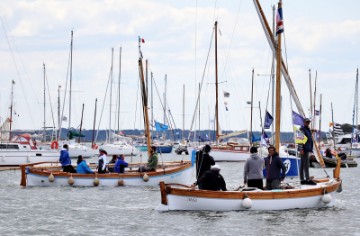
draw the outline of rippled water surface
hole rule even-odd
[[[158,188],[120,187],[114,188],[106,187],[77,188],[73,187],[44,188],[36,187],[20,188],[20,171],[0,171],[0,235],[7,235],[156,235],[308,235],[360,235],[360,229],[358,225],[360,221],[359,198],[360,186],[358,178],[360,174],[359,168],[342,169],[343,192],[337,195],[335,208],[300,210],[257,212],[172,212],[160,213],[154,210],[160,202],[160,193]],[[244,163],[220,163],[223,175],[229,188],[234,188],[242,184]],[[182,158],[186,159],[185,155],[181,157],[172,154],[162,154],[164,161]],[[323,177],[325,172],[321,169],[310,169],[311,175]],[[332,174],[332,169],[326,169],[327,173]],[[137,161],[140,159],[135,157],[133,161]]]

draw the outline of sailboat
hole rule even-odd
[[[270,210],[280,210],[306,208],[317,208],[334,206],[335,202],[335,195],[337,191],[341,191],[340,162],[337,155],[338,162],[333,174],[333,178],[328,177],[324,178],[314,179],[315,185],[301,185],[287,182],[287,186],[277,190],[264,190],[249,188],[240,188],[239,191],[219,191],[199,190],[188,186],[172,184],[160,183],[161,203],[157,208],[158,211],[185,210],[229,211],[242,210],[255,210],[259,211]],[[275,120],[275,133],[276,137],[275,144],[276,149],[279,150],[280,142],[279,138],[280,128],[280,111],[281,65],[281,34],[278,32],[277,47],[277,55],[276,59],[277,63],[276,76],[276,106],[277,110]],[[278,4],[278,9],[279,19],[282,25],[282,5],[280,0]],[[258,0],[254,0],[255,7],[257,8],[258,12],[262,12],[260,5]],[[258,14],[263,24],[266,20],[263,14]]]
[[[145,172],[139,172],[138,167],[142,166],[146,163],[131,163],[124,173],[87,174],[67,173],[62,171],[59,163],[40,163],[21,165],[21,180],[20,185],[25,186],[94,186],[158,186],[160,181],[181,184],[189,184],[194,164],[192,161],[183,161],[166,162],[159,164],[155,171]],[[143,105],[144,123],[149,157],[150,155],[151,135],[149,126],[149,122],[147,102],[147,91],[145,86],[142,61],[142,54],[140,50],[140,45],[141,41],[139,37],[139,59],[138,63],[139,69],[139,74],[141,85],[141,90]]]

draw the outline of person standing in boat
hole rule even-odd
[[[106,164],[107,152],[103,149],[99,149],[99,154],[100,152],[98,160],[98,173],[106,173]]]
[[[158,159],[157,150],[156,146],[151,146],[151,151],[150,156],[146,165],[139,168],[139,172],[142,172],[155,171],[158,163]]]
[[[246,161],[244,168],[244,184],[247,184],[248,187],[255,187],[259,189],[263,190],[263,177],[264,159],[259,157],[257,147],[251,147],[250,150],[250,156]]]
[[[76,171],[72,165],[71,166],[71,161],[68,150],[69,150],[69,148],[67,144],[65,144],[64,143],[63,148],[60,152],[59,162],[61,163],[62,168],[64,172],[72,173],[76,173]]]
[[[119,155],[116,162],[114,166],[114,172],[119,173],[124,173],[125,171],[125,167],[128,167],[128,163],[125,161],[124,160],[124,155],[122,154],[120,155]]]
[[[114,172],[114,166],[113,166],[116,162],[118,158],[118,156],[117,155],[113,155],[111,160],[109,162],[108,168],[109,172]]]
[[[94,174],[94,171],[91,170],[87,164],[85,160],[84,160],[82,155],[79,155],[78,158],[77,163],[77,167],[76,169],[77,173],[82,174]]]
[[[210,170],[206,171],[199,179],[197,182],[198,186],[199,184],[199,189],[204,190],[221,191],[219,190],[226,191],[227,191],[226,184],[224,179],[220,172],[221,169],[219,165],[213,165]]]
[[[268,155],[265,159],[266,175],[266,189],[269,190],[276,189],[280,189],[280,182],[284,180],[286,172],[286,168],[275,149],[275,147],[271,146],[268,149]]]
[[[301,184],[316,185],[316,183],[311,180],[310,181],[309,170],[309,161],[310,163],[309,156],[312,151],[313,153],[313,142],[312,135],[311,131],[309,127],[310,123],[310,119],[306,118],[304,120],[303,126],[301,126],[300,131],[305,135],[307,139],[305,143],[304,144],[300,144],[298,145],[298,149],[300,153],[301,160],[300,169],[300,178]]]
[[[206,144],[200,152],[199,150],[196,154],[196,179],[199,180],[199,179],[206,171],[210,170],[211,166],[215,165],[215,162],[213,157],[209,154],[211,150],[211,146],[207,144]]]

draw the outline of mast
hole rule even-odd
[[[44,106],[43,105],[44,111],[44,115],[43,119],[44,117],[43,124],[43,143],[45,140],[46,124],[46,80],[45,82],[46,78],[46,74],[45,65],[43,62],[43,78],[44,88],[43,92],[44,96],[43,98]]]
[[[57,99],[58,105],[58,125],[59,133],[58,131],[59,137],[58,135],[58,140],[60,140],[60,134],[61,124],[60,105],[60,91],[61,85],[58,85],[58,101]]]
[[[111,143],[112,130],[111,128],[112,118],[111,120],[112,114],[112,94],[113,78],[113,62],[114,52],[114,48],[112,48],[111,51],[112,55],[111,56],[111,61],[110,78],[110,106],[109,113],[110,111],[109,118],[109,131],[108,142]]]
[[[355,123],[356,121],[355,125],[358,125],[358,88],[359,84],[358,81],[359,73],[359,69],[357,68],[356,78],[355,91],[354,103],[355,109]]]
[[[200,133],[201,126],[200,123],[201,125],[201,115],[200,104],[201,100],[199,97],[199,111],[198,109],[199,121],[198,119],[199,123],[198,125],[199,131],[198,130],[199,135],[198,133],[199,139],[198,139],[199,141],[199,146],[200,144],[201,131]],[[198,90],[199,96],[201,92],[201,85],[199,82]],[[196,133],[194,134],[195,138],[196,139],[197,139],[196,137]]]
[[[153,74],[151,71],[151,99],[150,97],[151,101],[151,124],[152,124],[151,126],[151,130],[153,134],[154,121],[153,106]]]
[[[272,115],[276,114],[275,113],[275,62],[276,52],[272,50],[273,54],[272,67],[271,71],[272,87]],[[275,42],[275,34],[276,28],[275,24],[276,20],[276,13],[275,15],[276,9],[274,4],[272,8],[273,14],[273,24],[272,33],[273,31],[272,37]],[[274,136],[274,125],[271,125],[271,134],[273,138]],[[275,141],[272,137],[272,144],[273,146]]]
[[[94,149],[95,131],[96,120],[97,106],[97,97],[95,100],[94,118],[93,124],[92,139],[92,146]]]
[[[332,119],[333,129],[332,134],[333,140],[334,150],[336,150],[335,136],[334,127],[335,123],[334,122],[333,107],[332,102],[331,103],[331,113]]]
[[[215,57],[215,77],[216,95],[215,113],[216,123],[216,143],[218,146],[219,142],[219,135],[220,137],[219,130],[219,122],[218,105],[218,71],[217,54],[217,21],[215,21]]]
[[[276,107],[275,126],[275,148],[278,152],[279,151],[280,143],[280,131],[281,111],[281,33],[278,28],[278,30],[277,31],[277,46],[276,55],[277,59],[276,74]],[[278,14],[281,14],[281,19],[282,17],[282,4],[281,0],[280,0],[278,4]],[[280,23],[277,23],[277,27],[279,27],[280,25],[279,26]],[[282,26],[282,22],[281,22],[281,27]]]
[[[164,113],[163,122],[164,124],[168,123],[166,121],[166,105],[167,101],[166,101],[167,85],[167,74],[165,74],[165,78],[164,80],[165,84],[164,89]]]
[[[150,148],[151,140],[151,135],[149,125],[148,106],[148,102],[147,93],[146,89],[144,76],[142,59],[142,55],[140,45],[140,36],[139,38],[139,58],[138,62],[139,70],[139,76],[141,85],[141,89],[142,97],[144,119],[145,123],[144,125],[145,129],[145,135],[147,139],[147,147],[148,155],[150,158],[151,152],[151,146]]]
[[[317,87],[317,70],[315,73],[315,78],[314,91],[313,106],[313,110],[312,108],[313,114],[313,123],[312,121],[313,133],[314,131],[316,135],[317,134],[316,129],[316,103]]]
[[[11,94],[11,98],[10,113],[10,119],[9,134],[9,142],[11,139],[11,134],[13,119],[13,111],[14,95],[14,91],[13,93],[15,81],[13,80],[12,79]]]
[[[118,116],[117,125],[118,135],[120,132],[120,103],[121,99],[120,101],[121,89],[120,91],[121,85],[121,65],[122,51],[122,47],[120,47],[119,60],[119,68],[118,85]]]
[[[83,118],[84,108],[84,104],[83,102],[82,109],[82,111],[81,120],[79,133],[78,142],[79,144],[81,140],[81,134],[82,130]]]
[[[318,139],[318,143],[320,143],[321,139],[321,126],[322,110],[322,94],[320,94],[320,103],[319,114],[320,112],[319,117],[319,125],[318,134],[319,132]]]
[[[253,138],[252,128],[253,112],[253,92],[254,76],[254,68],[252,71],[252,78],[251,93],[251,106],[250,110],[251,108],[250,124],[250,145],[252,145],[252,136]]]
[[[184,138],[185,122],[185,84],[183,84],[183,110],[182,119],[183,117],[182,124],[183,122],[182,129],[182,141],[184,144]]]
[[[69,94],[69,122],[68,127],[69,131],[71,127],[71,104],[72,98],[71,100],[72,94],[72,66],[73,60],[72,56],[73,52],[73,29],[71,32],[71,37],[70,54],[70,77]]]
[[[309,69],[309,82],[310,98],[310,115],[312,120],[311,125],[311,130],[313,130],[313,123],[314,119],[313,112],[312,106],[313,108],[312,95],[312,84],[311,73],[311,69]]]

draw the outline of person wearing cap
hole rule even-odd
[[[199,180],[206,171],[210,170],[211,166],[215,165],[215,162],[213,157],[209,154],[211,150],[211,146],[207,144],[206,144],[201,151],[198,151],[196,155],[196,179]],[[195,181],[195,185],[197,184]]]
[[[221,169],[219,165],[213,165],[210,170],[206,171],[200,178],[197,182],[198,186],[199,184],[199,189],[204,190],[208,190],[217,191],[221,190],[223,191],[227,191],[226,184],[224,179],[220,172]]]
[[[266,188],[267,190],[280,189],[280,182],[284,180],[286,172],[286,167],[273,146],[268,147],[268,155],[265,159],[266,177]]]
[[[145,172],[152,171],[156,170],[158,162],[158,159],[157,150],[156,146],[151,146],[150,156],[149,156],[147,164],[145,166],[141,166],[139,169],[139,172]]]
[[[251,147],[250,150],[250,156],[246,161],[244,168],[244,184],[247,184],[248,187],[255,187],[260,189],[263,190],[263,177],[264,159],[260,157],[259,156],[257,147]]]
[[[309,156],[312,151],[313,153],[313,142],[312,135],[311,131],[309,127],[310,123],[310,119],[306,118],[304,120],[303,126],[301,126],[300,131],[307,137],[307,141],[303,144],[299,144],[298,147],[301,159],[300,170],[300,178],[301,184],[313,185],[317,184],[311,180],[310,181],[309,170]]]
[[[107,159],[106,161],[107,155],[107,154],[106,150],[103,149],[99,149],[99,154],[100,152],[98,159],[98,173],[106,173],[106,167]]]
[[[72,173],[76,173],[76,171],[72,165],[71,166],[71,161],[68,150],[69,150],[68,144],[64,144],[63,147],[63,148],[60,152],[59,162],[61,163],[62,168],[64,172]]]

